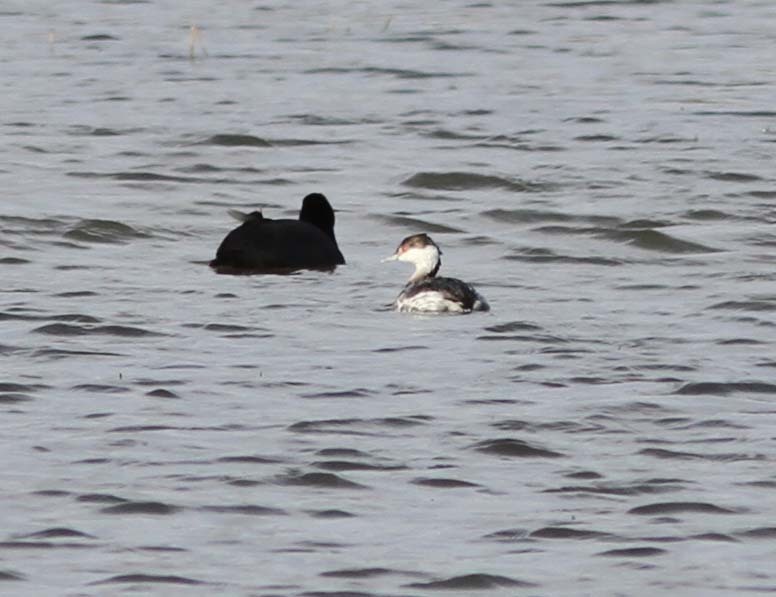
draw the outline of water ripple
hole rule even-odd
[[[490,175],[454,171],[452,172],[419,172],[404,180],[402,184],[409,187],[436,190],[448,190],[453,191],[501,188],[515,192],[533,192],[545,189],[545,185]]]
[[[534,583],[504,576],[479,573],[473,573],[434,581],[410,583],[406,586],[413,588],[431,590],[450,590],[461,591],[484,590],[500,588],[530,588],[538,586]]]
[[[85,325],[81,326],[71,324],[58,323],[41,326],[31,331],[37,333],[58,336],[76,336],[105,335],[129,338],[148,337],[160,337],[165,335],[161,333],[150,331],[145,329],[131,326],[113,325],[96,326],[90,325]]]
[[[563,456],[563,454],[547,449],[535,446],[521,440],[510,438],[499,438],[501,439],[486,440],[478,442],[471,447],[480,452],[493,455],[507,457],[530,458],[536,457],[545,458],[555,458]]]
[[[718,506],[714,504],[701,502],[665,502],[663,503],[655,503],[632,508],[628,512],[629,514],[644,515],[660,515],[686,513],[719,514],[733,514],[737,512],[731,509]]]
[[[169,515],[177,513],[182,508],[165,503],[153,501],[124,501],[115,505],[105,507],[101,511],[106,514],[117,515]]]
[[[561,539],[566,540],[571,539],[578,540],[601,539],[608,540],[614,537],[609,533],[590,530],[567,527],[550,526],[539,529],[530,533],[530,538],[549,539]]]
[[[207,583],[192,578],[173,575],[161,575],[141,573],[134,573],[114,576],[101,580],[89,583],[93,585],[120,584],[139,584],[141,585],[152,584],[195,585],[202,585]]]
[[[118,243],[139,238],[149,238],[150,235],[140,231],[126,224],[115,221],[90,219],[78,222],[63,234],[65,238],[82,242],[97,243]]]
[[[636,547],[632,548],[613,549],[602,552],[596,555],[607,557],[649,557],[668,554],[669,552],[664,549],[652,547]]]
[[[683,385],[675,391],[676,394],[683,395],[727,395],[733,393],[753,393],[772,394],[776,393],[776,384],[765,382],[747,381],[745,382],[691,382]]]
[[[268,147],[273,145],[265,139],[251,135],[243,134],[215,134],[200,143],[210,145],[231,146]]]
[[[366,489],[366,486],[349,480],[332,473],[313,472],[301,474],[289,474],[277,482],[288,485],[333,489]]]

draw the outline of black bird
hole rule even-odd
[[[304,198],[298,220],[265,218],[260,211],[236,215],[244,222],[228,234],[221,243],[210,266],[220,273],[280,273],[303,269],[317,269],[330,270],[346,262],[338,247],[334,232],[335,215],[333,209],[324,195],[320,193],[311,193]]]

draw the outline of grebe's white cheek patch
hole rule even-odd
[[[399,260],[413,263],[422,258],[421,257],[421,250],[417,248],[413,248],[405,249],[399,248],[396,253],[398,261]]]
[[[398,257],[400,261],[411,263],[415,265],[415,271],[411,279],[419,279],[433,272],[439,266],[439,253],[435,246],[431,245],[421,248],[417,247],[413,247],[407,250]]]

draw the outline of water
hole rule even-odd
[[[0,404],[3,410],[0,581],[12,595],[365,595],[496,594],[513,595],[756,594],[775,590],[774,422],[775,204],[772,2],[631,2],[413,3],[104,3],[9,2],[2,6],[2,202],[0,206]],[[309,272],[291,276],[218,276],[205,265],[233,223],[226,210],[262,208],[268,217],[294,217],[306,192],[324,191],[338,211],[337,236],[349,264],[332,274]],[[493,307],[487,315],[424,317],[393,313],[387,308],[410,273],[406,264],[381,264],[405,235],[426,231],[445,251],[442,272],[474,283]],[[190,24],[202,29],[190,48]]]

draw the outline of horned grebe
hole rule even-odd
[[[399,245],[394,255],[383,261],[405,261],[415,265],[415,271],[394,303],[395,310],[409,312],[436,312],[467,313],[473,311],[487,311],[490,307],[483,297],[470,285],[458,279],[443,277],[436,277],[441,265],[441,250],[426,233],[422,233],[407,237]]]
[[[338,247],[334,233],[334,212],[325,196],[319,193],[311,193],[304,198],[298,220],[284,219],[273,220],[265,217],[258,210],[248,214],[232,213],[244,222],[228,234],[218,247],[215,259],[210,262],[210,266],[220,273],[254,273],[288,271],[303,269],[331,269],[346,262]]]

